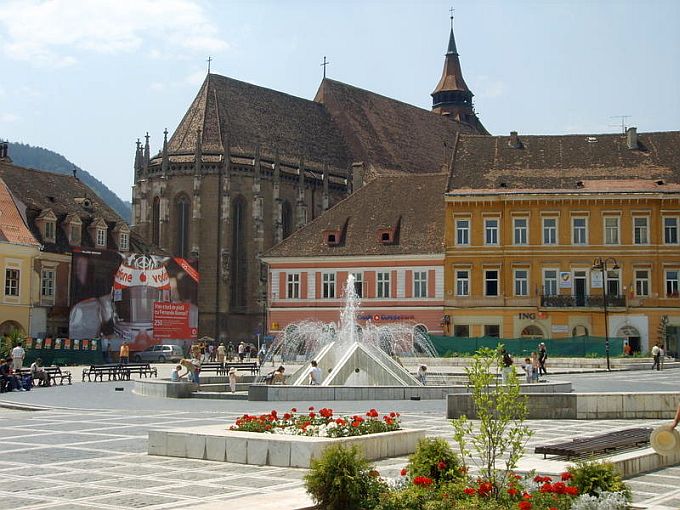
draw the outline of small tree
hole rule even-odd
[[[24,340],[23,334],[17,329],[12,329],[11,331],[0,338],[0,355],[6,357],[10,355],[13,348]]]
[[[520,394],[520,385],[516,374],[512,371],[506,384],[501,384],[502,351],[503,346],[499,345],[496,351],[486,348],[482,349],[475,354],[471,366],[466,369],[476,417],[479,421],[479,431],[473,434],[474,425],[465,415],[452,421],[454,432],[454,439],[459,448],[463,464],[467,469],[466,460],[471,460],[480,470],[482,477],[492,484],[494,493],[497,497],[508,481],[509,474],[516,466],[524,451],[525,444],[533,433],[523,423],[528,413],[526,397]],[[498,465],[503,457],[506,458],[504,467],[499,470]],[[467,448],[468,440],[473,448]]]

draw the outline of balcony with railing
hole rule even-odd
[[[604,295],[541,295],[541,307],[552,308],[563,308],[579,307],[602,308],[604,305]],[[607,307],[626,307],[626,297],[621,295],[606,295]]]

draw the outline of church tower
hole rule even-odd
[[[453,16],[451,16],[451,25],[449,41],[442,75],[435,89],[431,95],[433,99],[432,111],[441,115],[447,115],[460,122],[472,126],[481,134],[489,134],[478,119],[474,111],[472,99],[473,95],[465,82],[463,77],[453,29]]]

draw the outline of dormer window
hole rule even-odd
[[[340,244],[341,238],[341,230],[325,230],[323,233],[324,237],[324,241],[326,245],[331,246],[336,246]]]
[[[81,240],[81,225],[79,224],[72,224],[70,227],[70,244],[75,245],[76,245],[80,244]]]
[[[101,228],[97,228],[96,231],[96,245],[99,247],[106,247],[106,229]]]
[[[390,245],[396,242],[396,227],[387,227],[385,228],[378,229],[377,234],[377,239],[380,244],[386,245]]]
[[[126,232],[121,232],[119,236],[119,243],[118,243],[120,252],[121,251],[128,251],[129,249],[129,234]]]
[[[78,216],[74,214],[69,214],[65,219],[63,223],[63,228],[66,235],[71,246],[77,246],[81,244],[82,240],[81,230],[82,226],[82,222]]]
[[[52,210],[48,208],[42,211],[35,219],[35,223],[39,230],[42,238],[43,243],[56,243],[56,223],[57,219]]]
[[[54,243],[56,239],[55,240],[56,228],[56,222],[52,221],[46,221],[44,227],[44,242],[50,242]]]

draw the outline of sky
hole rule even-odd
[[[271,0],[0,0],[0,138],[42,146],[60,153],[104,182],[123,199],[130,200],[135,141],[149,131],[153,153],[160,149],[164,127],[172,133],[205,79],[208,55],[213,72],[312,100],[321,81],[323,56],[328,58],[327,74],[331,78],[427,109],[431,108],[431,94],[441,74],[449,33],[451,0]],[[475,109],[491,134],[506,134],[513,130],[527,134],[607,133],[621,131],[622,122],[641,131],[680,130],[680,0],[455,0],[454,31],[465,79],[474,94]]]

